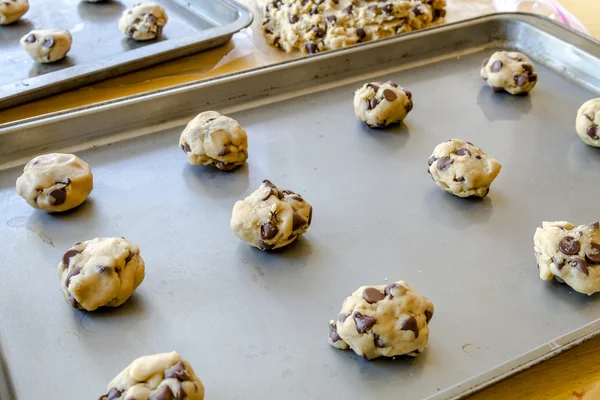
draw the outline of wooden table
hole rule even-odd
[[[234,44],[230,43],[226,46],[135,73],[116,78],[81,89],[5,111],[0,113],[0,123],[24,118],[152,90],[253,67],[257,62],[256,56],[250,53],[224,65],[220,64],[221,59],[233,49]],[[567,352],[500,383],[472,397],[477,400],[499,399],[556,400],[573,399],[600,400],[600,337],[589,341]],[[560,0],[584,24],[593,36],[600,39],[600,0]]]

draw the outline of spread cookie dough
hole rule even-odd
[[[122,238],[106,237],[77,243],[66,252],[58,266],[58,272],[62,290],[65,300],[75,308],[93,311],[100,307],[116,307],[122,305],[133,293],[143,280],[145,275],[145,264],[136,245]]]
[[[186,361],[176,352],[171,352],[140,357],[134,361],[122,371],[109,383],[106,394],[98,400],[204,400],[204,388],[200,380],[195,374],[190,364]]]
[[[600,224],[596,222],[589,225],[576,226],[569,222],[562,221],[543,222],[541,228],[537,228],[534,237],[534,247],[540,278],[544,280],[550,280],[554,278],[561,283],[565,283],[578,292],[589,295],[600,291]]]
[[[190,121],[181,135],[179,143],[186,156],[189,163],[193,165],[213,165],[222,170],[230,171],[246,162],[248,155],[248,145],[247,134],[237,121],[214,111],[208,111],[200,114]]]
[[[350,348],[357,354],[369,360],[380,357],[391,357],[403,355],[415,356],[424,351],[428,344],[429,330],[428,325],[434,313],[434,307],[430,300],[418,293],[404,281],[399,281],[388,285],[362,286],[344,301],[341,311],[337,318],[329,322],[330,331],[329,342],[332,346],[344,350]]]
[[[588,101],[582,105],[578,111],[576,121],[576,132],[584,143],[594,147],[600,147],[600,98],[596,98]]]
[[[25,165],[23,174],[16,180],[16,191],[32,207],[43,210],[49,213],[65,211],[76,207],[85,201],[93,188],[93,177],[92,172],[88,164],[76,156],[71,154],[52,153],[35,157]]]
[[[490,157],[481,149],[468,142],[457,139],[452,139],[437,145],[428,162],[428,172],[439,187],[459,197],[468,197],[472,196],[483,197],[488,194],[490,185],[500,172],[501,164],[495,159]]]
[[[311,224],[312,216],[312,206],[302,198],[302,196],[291,191],[280,188],[268,180],[264,180],[261,186],[253,193],[245,199],[235,203],[232,214],[231,223],[231,228],[235,235],[252,246],[264,251],[283,247],[291,243],[300,235],[305,233]]]
[[[534,65],[530,59],[522,53],[500,51],[502,52],[496,52],[490,57],[483,61],[480,75],[494,91],[498,92],[505,91],[513,95],[526,93],[532,90],[536,84],[538,77]]]
[[[136,4],[125,11],[119,22],[119,31],[133,40],[140,41],[150,40],[161,37],[163,29],[167,22],[168,18],[164,8],[157,4],[153,3]]]
[[[64,58],[71,49],[72,37],[69,31],[63,30],[47,29],[49,30],[33,30],[21,38],[20,42],[22,46],[33,60],[39,63],[50,63],[58,61]]]
[[[310,54],[330,49],[335,49],[366,41],[388,37],[418,29],[422,29],[442,22],[445,15],[446,0],[278,0],[267,0],[263,23],[263,30],[268,43],[287,52],[298,51]]]
[[[0,25],[7,25],[17,21],[29,10],[29,4],[27,0],[4,0],[0,2]]]
[[[398,123],[404,120],[409,112],[413,109],[412,93],[398,86],[396,83],[390,81],[386,83],[376,82],[366,83],[355,92],[353,104],[355,113],[358,119],[362,121],[368,126],[372,128],[382,128],[394,123]]]

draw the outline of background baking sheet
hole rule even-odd
[[[192,363],[212,398],[360,399],[369,398],[452,398],[538,361],[597,333],[599,298],[577,294],[565,286],[538,279],[531,236],[543,220],[569,220],[579,224],[598,220],[595,182],[600,163],[600,152],[583,144],[573,130],[577,107],[600,91],[591,77],[587,89],[561,70],[580,77],[598,68],[599,45],[540,17],[507,15],[482,18],[187,87],[182,89],[5,127],[0,134],[16,151],[0,153],[6,168],[0,175],[0,240],[5,245],[0,264],[0,337],[19,399],[94,398],[102,393],[108,381],[137,356],[177,349]],[[362,284],[385,284],[403,278],[435,303],[429,348],[415,359],[365,361],[351,352],[336,350],[327,344],[327,321],[336,316],[345,297]],[[55,266],[71,243],[99,236],[123,236],[139,245],[147,266],[146,280],[123,307],[91,313],[75,311],[62,300]],[[96,187],[85,204],[71,212],[53,216],[32,209],[15,193],[14,183],[22,167],[6,167],[28,152],[62,147],[37,139],[43,130],[54,129],[62,144],[90,148],[77,153],[92,165]],[[302,194],[314,207],[313,223],[307,234],[283,250],[265,254],[238,240],[228,228],[233,203],[255,190],[264,178]],[[249,164],[231,173],[188,165],[177,143],[184,121],[175,117],[207,109],[208,103],[237,119],[249,133]],[[426,173],[427,160],[436,144],[453,137],[471,141],[504,164],[489,196],[482,200],[460,199],[439,190]],[[395,81],[412,90],[415,107],[403,125],[385,130],[369,130],[354,117],[351,95],[359,84],[370,79]],[[480,62],[495,48],[516,48],[529,53],[536,62],[540,81],[532,93],[524,97],[493,93],[479,77]],[[71,140],[80,140],[79,127],[89,139],[83,146]],[[131,138],[117,143],[111,133]]]

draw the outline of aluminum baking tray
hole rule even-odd
[[[535,265],[532,236],[540,221],[563,219],[583,224],[599,219],[595,182],[600,166],[600,151],[583,144],[573,130],[577,107],[600,92],[600,43],[544,18],[519,13],[489,16],[142,96],[5,125],[0,130],[0,240],[4,245],[0,262],[0,336],[13,384],[19,399],[93,398],[102,393],[107,382],[136,356],[176,349],[191,361],[206,386],[209,399],[363,399],[367,398],[448,399],[465,395],[559,353],[599,333],[600,297],[580,295],[557,283],[540,281]],[[334,349],[327,342],[328,320],[337,314],[345,297],[360,285],[387,283],[404,278],[436,305],[428,350],[415,359],[365,361],[351,352]],[[138,244],[147,266],[147,278],[129,301],[118,309],[89,313],[73,310],[62,300],[55,268],[63,253],[74,241],[109,235],[124,236]],[[253,191],[266,178],[302,194],[315,208],[313,223],[308,233],[286,249],[265,254],[236,239],[228,226],[233,203]],[[73,212],[51,216],[32,209],[15,193],[14,184],[25,160],[37,153],[57,150],[75,151],[93,167],[96,187],[87,202]],[[218,109],[238,119],[249,133],[249,164],[231,173],[187,165],[177,141],[183,126],[196,112]],[[481,201],[459,199],[435,187],[426,172],[427,159],[435,145],[454,136],[474,142],[504,164],[489,196]],[[353,90],[369,79],[396,81],[413,91],[415,108],[404,125],[386,130],[369,130],[355,119],[352,107]],[[540,81],[529,97],[494,94],[479,77],[480,62],[495,49],[521,49],[536,61]]]
[[[234,33],[250,25],[253,17],[247,8],[231,0],[156,0],[166,9],[169,19],[162,38],[156,41],[136,42],[123,36],[118,29],[118,22],[124,10],[136,4],[140,0],[109,0],[97,3],[69,0],[35,0],[27,14],[17,23],[0,27],[0,110],[5,108],[64,91],[221,45],[227,42]],[[73,34],[73,46],[67,57],[59,62],[45,65],[34,63],[19,44],[20,38],[32,29],[45,29],[49,28],[66,29]]]

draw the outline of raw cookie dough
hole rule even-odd
[[[312,206],[299,195],[289,190],[285,190],[275,185],[268,180],[264,180],[259,188],[245,199],[236,202],[233,209],[231,221],[231,228],[236,236],[263,251],[283,247],[291,243],[300,235],[306,232],[312,221]]]
[[[536,84],[538,78],[533,62],[525,55],[518,52],[510,52],[503,51],[496,52],[490,57],[483,61],[480,75],[494,91],[498,92],[505,91],[513,95],[525,93],[531,91]]]
[[[24,168],[24,173],[16,180],[16,189],[18,194],[26,200],[28,204],[35,208],[41,209],[49,213],[65,211],[76,207],[84,202],[93,188],[93,177],[92,172],[88,164],[73,154],[52,153],[36,157],[28,162]]]
[[[355,92],[353,104],[355,113],[358,119],[362,121],[371,128],[382,128],[394,123],[398,123],[404,120],[409,112],[413,109],[412,93],[398,86],[396,83],[390,81],[386,83],[376,82],[366,83]]]
[[[289,52],[297,50],[310,54],[330,49],[335,49],[370,40],[388,37],[433,25],[442,22],[445,15],[446,0],[267,0],[263,24],[263,30],[268,43]]]
[[[534,246],[540,277],[544,280],[550,280],[554,278],[561,283],[565,283],[578,292],[589,295],[600,291],[600,224],[596,222],[589,225],[581,225],[576,227],[570,222],[562,221],[548,222],[544,221],[541,228],[537,228],[534,237]]]
[[[39,63],[50,63],[58,61],[64,58],[71,48],[72,41],[72,37],[69,31],[63,30],[50,29],[46,30],[33,30],[21,38],[20,43],[33,60]]]
[[[236,120],[222,115],[215,111],[206,111],[198,115],[188,123],[181,135],[179,145],[186,155],[188,162],[193,165],[213,165],[222,170],[229,171],[244,164],[248,156],[248,144],[247,135],[245,131]]]
[[[119,29],[121,33],[134,40],[139,41],[150,40],[161,37],[163,29],[167,22],[168,18],[164,8],[155,3],[145,3],[135,5],[125,11],[119,22]]]
[[[202,400],[204,396],[204,388],[200,380],[195,374],[190,364],[186,361],[176,352],[171,352],[140,357],[134,361],[122,371],[109,383],[106,394],[98,400]]]
[[[596,98],[588,101],[582,105],[578,111],[576,121],[576,131],[577,133],[584,143],[594,147],[600,147],[600,98]]]
[[[332,346],[344,350],[350,348],[357,354],[369,360],[380,357],[391,357],[403,355],[415,356],[424,351],[428,344],[429,330],[428,325],[434,313],[434,307],[430,300],[418,293],[403,280],[387,285],[362,286],[345,300],[340,313],[336,319],[329,322],[330,331],[329,342]]]
[[[29,9],[29,4],[27,0],[4,0],[0,2],[0,25],[7,25],[12,23],[20,19]]]
[[[74,308],[83,309],[93,311],[100,307],[116,307],[122,305],[133,293],[143,280],[145,275],[145,265],[137,246],[123,238],[113,237],[106,237],[75,243],[64,255],[58,266],[58,272],[64,297]]]
[[[472,196],[483,197],[488,194],[490,185],[499,173],[502,165],[495,159],[490,157],[481,149],[468,142],[457,139],[452,139],[437,145],[428,161],[428,171],[435,182],[442,189],[459,197],[468,197]]]

